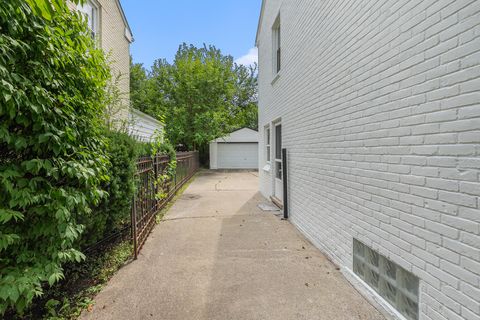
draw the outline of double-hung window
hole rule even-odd
[[[269,163],[270,163],[271,151],[271,140],[270,129],[267,125],[267,127],[265,127],[265,144],[266,162]]]
[[[278,74],[280,72],[281,68],[281,35],[280,20],[280,16],[278,16],[272,28],[273,53],[273,71],[274,75]]]
[[[87,1],[82,5],[78,5],[78,11],[84,14],[87,20],[87,22],[89,29],[91,33],[91,38],[95,39],[98,33],[99,29],[99,13],[98,6],[92,1]]]

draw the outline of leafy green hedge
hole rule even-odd
[[[107,145],[106,152],[110,162],[108,169],[108,173],[110,180],[104,183],[103,188],[108,192],[109,196],[103,199],[99,205],[93,208],[92,213],[80,221],[86,226],[86,230],[81,239],[82,247],[91,245],[102,239],[123,229],[130,223],[130,212],[133,196],[136,189],[135,182],[136,163],[139,156],[143,155],[147,146],[136,141],[125,133],[119,132],[107,132],[105,135],[107,139]]]
[[[91,214],[91,206],[99,203],[105,194],[101,187],[108,179],[104,139],[102,135],[105,86],[110,74],[103,53],[95,47],[79,14],[69,12],[64,1],[29,1],[38,13],[34,13],[25,0],[1,0],[0,5],[0,235],[0,315],[11,305],[20,312],[37,296],[42,294],[42,283],[55,283],[63,277],[62,264],[69,261],[80,261],[85,257],[73,248],[83,230],[80,220]]]

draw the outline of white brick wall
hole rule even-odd
[[[348,269],[352,269],[352,241],[355,237],[421,278],[420,319],[480,319],[480,20],[480,0],[357,0],[347,1],[325,0],[266,0],[258,38],[260,71],[259,88],[260,168],[265,167],[264,126],[282,119],[283,145],[288,149],[289,167],[289,194],[291,221],[338,264]],[[282,50],[282,69],[279,77],[273,84],[271,28],[279,12],[281,16]],[[260,189],[266,197],[273,193],[273,173],[260,170]]]

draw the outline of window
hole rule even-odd
[[[273,52],[273,68],[274,74],[278,74],[280,72],[281,66],[281,37],[280,20],[280,16],[278,16],[272,28]]]
[[[410,320],[418,320],[418,302],[419,280],[416,276],[402,268],[382,255],[381,255],[354,238],[353,247],[353,271],[373,289],[393,306],[404,316]]]
[[[282,178],[282,128],[280,123],[276,124],[275,125],[275,175],[277,179],[281,180]]]
[[[271,144],[270,129],[267,125],[267,127],[265,127],[265,143],[266,151],[265,149],[266,155],[266,161],[269,162],[270,162],[271,152]]]
[[[82,5],[78,5],[78,11],[84,14],[87,20],[87,22],[89,29],[90,29],[92,38],[95,38],[98,33],[99,27],[99,17],[98,8],[96,4],[91,1],[87,1]]]

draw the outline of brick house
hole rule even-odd
[[[423,1],[389,0],[320,1],[316,0],[263,0],[256,42],[259,49],[259,171],[261,192],[288,211],[290,221],[339,266],[351,283],[389,317],[403,319],[480,319],[480,0],[427,0]],[[282,157],[282,148],[286,148],[286,157]],[[282,171],[286,163],[287,175]]]
[[[129,25],[119,0],[88,0],[82,5],[76,5],[70,2],[69,3],[70,8],[81,12],[85,14],[88,20],[88,24],[95,39],[108,57],[112,72],[112,77],[119,77],[118,85],[121,93],[124,105],[129,106],[130,82],[130,45],[133,41],[133,36]],[[121,120],[126,120],[128,117],[128,106],[124,110],[115,115]]]
[[[130,110],[130,45],[133,41],[133,35],[124,12],[120,0],[88,0],[82,5],[76,5],[70,2],[69,5],[71,9],[80,11],[86,15],[91,32],[106,55],[111,68],[113,79],[119,78],[116,84],[119,88],[121,101],[121,109],[111,111],[113,120],[122,126],[126,126],[129,133],[134,137],[142,141],[150,141],[156,130],[163,131],[163,124],[159,121],[137,110]]]

